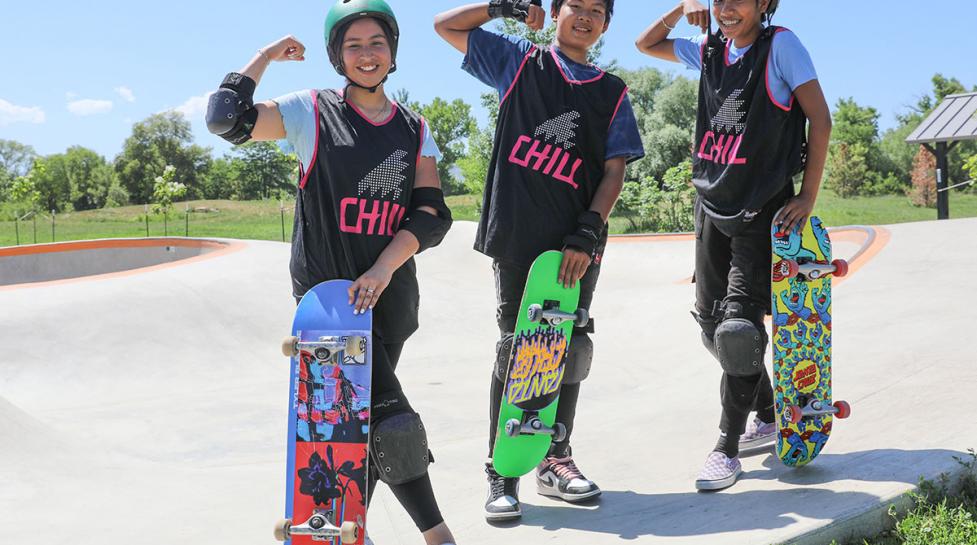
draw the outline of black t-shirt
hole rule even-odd
[[[294,296],[299,297],[318,283],[334,279],[355,280],[372,266],[396,233],[410,201],[422,144],[424,120],[418,115],[396,104],[388,121],[377,124],[366,119],[333,90],[322,90],[317,93],[318,130],[315,154],[308,171],[302,174],[297,196],[290,267]],[[390,284],[382,294],[374,310],[374,332],[386,343],[402,342],[417,329],[419,297],[415,263],[412,257],[393,274]]]
[[[804,169],[806,117],[800,106],[792,100],[788,107],[780,106],[770,95],[766,83],[767,66],[774,34],[784,29],[772,26],[764,29],[751,49],[735,63],[727,64],[727,39],[719,32],[709,35],[703,46],[702,73],[700,78],[695,146],[693,150],[693,182],[708,211],[723,216],[735,216],[743,212],[754,213],[783,191],[793,175]]]
[[[511,90],[501,104],[493,151],[483,199],[483,211],[478,228],[475,249],[501,261],[527,266],[541,253],[548,250],[562,250],[563,238],[577,229],[579,213],[588,210],[604,174],[606,144],[610,125],[627,89],[622,79],[604,72],[589,81],[575,81],[568,79],[557,62],[554,49],[533,47],[526,56]],[[606,239],[606,226],[597,251],[602,252]]]

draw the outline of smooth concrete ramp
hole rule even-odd
[[[408,343],[398,371],[412,404],[425,418],[437,461],[430,469],[442,510],[460,544],[765,544],[786,542],[829,543],[833,535],[851,532],[850,520],[875,522],[885,516],[871,509],[913,487],[920,476],[932,477],[959,467],[952,457],[977,445],[977,425],[971,410],[977,367],[969,335],[956,332],[970,321],[971,280],[977,273],[977,239],[959,234],[977,232],[977,220],[954,220],[833,233],[839,257],[853,257],[875,235],[848,278],[834,289],[834,391],[853,405],[853,417],[837,425],[823,455],[812,466],[792,471],[767,452],[745,458],[743,480],[725,492],[696,493],[692,481],[717,437],[719,368],[698,342],[698,329],[690,315],[692,244],[687,236],[619,239],[608,246],[593,313],[598,325],[594,370],[583,386],[573,444],[579,466],[605,490],[599,503],[576,507],[538,496],[531,478],[522,479],[523,521],[495,528],[482,521],[488,384],[496,337],[493,280],[489,260],[471,250],[474,225],[459,221],[443,245],[419,256],[422,328]],[[271,529],[284,505],[284,455],[288,370],[279,348],[293,311],[286,244],[247,242],[241,251],[127,275],[0,291],[0,543],[80,544],[273,543]],[[381,486],[370,512],[370,532],[377,545],[424,543],[390,492]]]

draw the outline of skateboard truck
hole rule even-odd
[[[578,309],[573,313],[566,312],[559,309],[559,302],[555,301],[544,301],[544,305],[532,304],[528,307],[527,315],[530,322],[534,323],[538,323],[545,320],[548,325],[556,327],[567,321],[572,321],[576,327],[584,327],[589,323],[590,317],[587,309],[582,308]]]
[[[796,424],[804,417],[827,415],[833,415],[839,419],[843,419],[849,417],[851,413],[850,405],[845,401],[837,401],[830,405],[820,400],[812,399],[807,404],[802,407],[795,405],[788,406],[785,410],[785,417],[792,423]]]
[[[328,541],[339,537],[343,544],[355,543],[358,538],[358,526],[354,521],[345,521],[341,527],[337,527],[329,522],[329,518],[333,515],[332,511],[316,509],[311,516],[305,523],[293,526],[290,519],[282,519],[276,524],[274,532],[277,541],[286,541],[297,535],[310,536],[313,541]]]
[[[781,262],[783,270],[782,272],[784,277],[789,278],[799,277],[805,280],[815,280],[830,275],[837,277],[842,277],[847,275],[849,267],[847,261],[839,259],[835,260],[830,263],[822,263],[814,261],[799,262],[786,259]]]
[[[365,350],[366,341],[364,337],[356,336],[343,337],[333,336],[324,336],[315,341],[302,341],[298,336],[291,336],[284,339],[282,345],[282,353],[288,357],[293,357],[303,350],[310,351],[319,362],[328,362],[334,359],[338,352],[343,351],[350,356],[360,356]]]
[[[514,418],[507,421],[505,425],[505,432],[507,436],[515,438],[521,435],[551,435],[554,441],[558,443],[566,439],[567,431],[565,425],[558,422],[552,427],[545,425],[537,414],[524,413],[527,415],[525,422],[519,420]]]

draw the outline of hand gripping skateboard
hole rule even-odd
[[[276,539],[297,545],[317,542],[359,544],[364,543],[366,511],[372,344],[372,311],[356,316],[348,300],[349,281],[335,280],[319,284],[303,296],[295,312],[291,336],[284,340],[281,351],[291,358],[290,396],[288,426],[285,518],[278,522],[274,531]]]
[[[774,380],[775,414],[778,429],[777,454],[786,465],[799,467],[811,462],[821,452],[831,432],[833,417],[846,418],[850,415],[850,405],[843,400],[832,403],[831,368],[832,300],[831,277],[847,275],[848,265],[844,260],[832,260],[830,238],[819,217],[811,217],[802,227],[787,234],[776,222],[772,225],[772,342]]]
[[[553,440],[560,441],[567,435],[563,424],[555,422],[555,418],[568,350],[574,326],[585,326],[589,321],[587,310],[577,308],[580,291],[579,281],[573,288],[566,288],[557,282],[563,253],[556,251],[548,251],[540,255],[530,268],[516,323],[511,353],[504,382],[504,388],[493,453],[493,465],[500,476],[517,477],[530,472],[546,455]]]

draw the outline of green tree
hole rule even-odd
[[[132,135],[125,140],[122,151],[116,159],[115,168],[121,183],[135,203],[147,203],[152,199],[155,176],[168,165],[172,165],[176,172],[176,178],[186,185],[190,198],[199,198],[201,194],[201,182],[211,163],[210,149],[194,145],[190,124],[181,113],[169,111],[154,115],[134,125]]]
[[[826,185],[844,197],[881,193],[886,185],[886,176],[892,169],[882,152],[880,143],[878,122],[880,116],[875,108],[861,106],[851,98],[838,100],[833,118],[832,141],[829,148]]]
[[[185,185],[175,180],[176,172],[176,168],[171,165],[167,165],[164,169],[163,174],[154,178],[153,205],[152,209],[154,214],[162,214],[165,220],[172,208],[173,201],[182,197],[187,193],[187,189]]]
[[[70,186],[70,200],[75,210],[87,210],[105,207],[110,189],[115,182],[115,175],[111,165],[107,163],[105,159],[92,150],[79,146],[73,146],[67,150],[64,156],[64,172]]]
[[[30,176],[20,176],[13,181],[10,189],[9,200],[12,205],[12,209],[7,209],[14,215],[9,219],[15,219],[20,218],[29,212],[37,211],[41,196]]]
[[[497,124],[499,102],[497,94],[493,92],[487,92],[480,95],[481,105],[489,113],[489,121],[485,127],[474,126],[468,138],[466,155],[458,161],[458,165],[464,186],[468,193],[481,195],[484,190],[494,145],[496,122]],[[481,202],[476,206],[481,211]]]
[[[974,155],[967,160],[964,166],[965,170],[969,176],[971,180],[977,180],[977,155]]]
[[[39,197],[36,203],[45,211],[53,211],[60,212],[66,210],[71,202],[72,191],[66,158],[65,154],[55,154],[45,157],[36,159],[28,176]]]
[[[231,186],[233,197],[239,200],[265,199],[278,196],[281,191],[290,192],[295,183],[294,171],[297,163],[295,156],[284,154],[275,142],[251,142],[234,149],[231,153],[232,177]]]
[[[12,140],[0,139],[0,202],[7,201],[12,183],[19,177],[26,176],[30,171],[37,154],[32,147]]]
[[[234,196],[237,164],[241,159],[221,157],[213,160],[210,167],[207,172],[202,181],[202,197],[206,199],[230,199]]]
[[[459,98],[449,103],[438,96],[429,104],[415,108],[427,121],[433,137],[444,157],[438,164],[438,173],[446,194],[456,194],[464,191],[464,180],[456,180],[452,172],[457,166],[458,161],[466,154],[466,141],[477,128],[477,123],[471,112],[471,106]]]
[[[29,172],[34,161],[38,156],[33,147],[11,140],[0,139],[0,172],[5,172],[9,174],[11,180],[21,176],[26,176]]]
[[[852,143],[840,142],[835,145],[828,157],[826,166],[827,178],[825,185],[839,196],[845,198],[860,195],[872,175],[879,176],[870,170],[867,157],[868,153],[864,145],[860,143]]]

